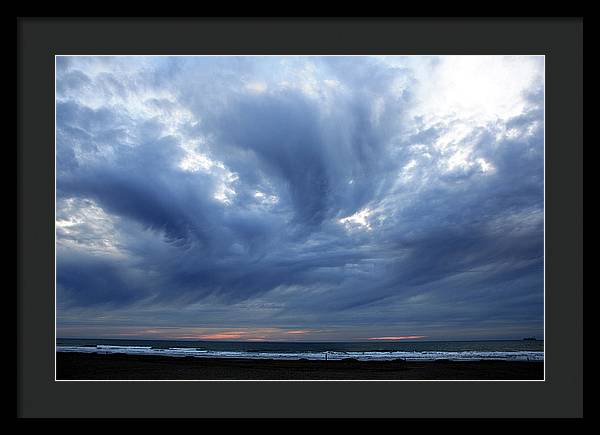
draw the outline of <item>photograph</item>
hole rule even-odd
[[[297,54],[173,55],[67,54],[54,54],[54,153],[55,381],[346,381],[545,381],[545,368],[545,55],[513,54]]]

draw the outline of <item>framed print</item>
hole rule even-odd
[[[377,417],[580,416],[582,411],[581,114],[581,20],[266,20],[199,19],[195,20],[20,20],[19,24],[19,222],[19,411],[22,416],[307,417]],[[188,397],[201,389],[204,395],[192,405]],[[370,396],[369,404],[349,398]]]

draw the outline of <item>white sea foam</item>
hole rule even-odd
[[[479,360],[543,361],[545,352],[539,351],[392,351],[340,352],[336,351],[320,352],[259,352],[237,351],[220,351],[191,348],[153,348],[149,346],[124,346],[98,345],[94,346],[57,346],[57,352],[77,352],[111,354],[116,353],[171,356],[175,357],[182,356],[190,356],[202,358],[228,358],[261,359],[294,360],[302,359],[313,360],[331,360],[354,359],[362,361],[367,361],[403,359],[409,361],[429,361],[443,359],[458,361]]]

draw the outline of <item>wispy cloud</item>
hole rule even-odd
[[[526,56],[410,57],[74,57],[57,57],[57,297],[59,334],[84,335],[93,333],[153,335],[148,331],[168,327],[197,329],[179,336],[236,339],[352,339],[356,336],[386,338],[398,331],[417,331],[430,338],[537,336],[543,327],[543,58]],[[238,332],[271,328],[278,333],[246,334]]]

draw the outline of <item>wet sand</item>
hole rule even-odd
[[[387,361],[368,361],[346,360],[334,361],[294,360],[222,359],[187,357],[168,357],[149,355],[106,354],[57,352],[57,380],[64,380],[539,380],[543,379],[543,362],[537,361],[405,361],[401,360]]]

